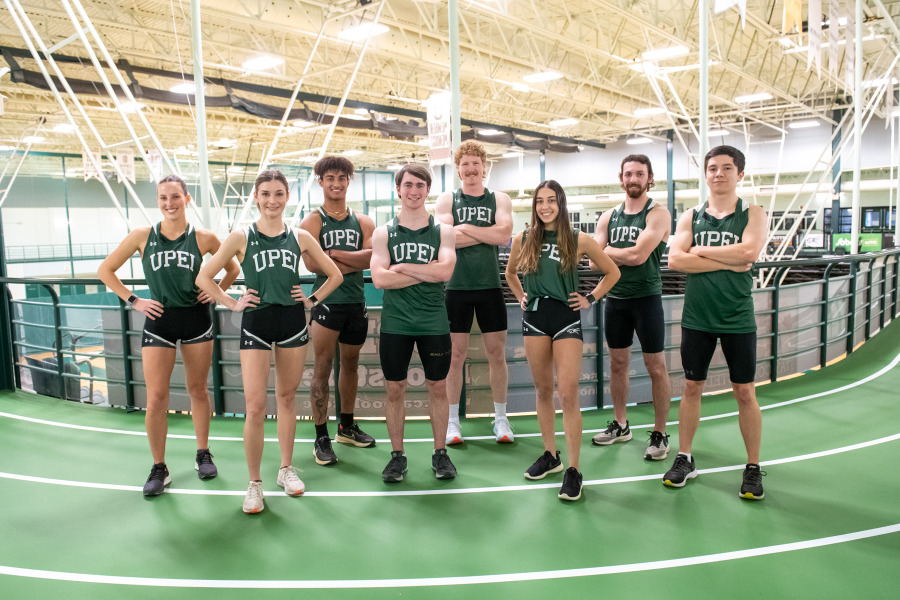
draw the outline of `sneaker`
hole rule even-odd
[[[558,495],[561,500],[572,501],[578,500],[581,496],[583,476],[573,467],[569,467],[565,472],[562,486]]]
[[[747,464],[743,473],[743,480],[739,495],[742,498],[752,500],[762,500],[765,496],[761,481],[762,477],[766,475],[766,471],[761,471],[758,464]]]
[[[662,460],[667,457],[669,450],[669,446],[668,442],[669,436],[658,431],[654,430],[649,435],[650,437],[649,444],[644,454],[644,459],[649,460]]]
[[[375,438],[367,434],[360,429],[357,422],[353,421],[352,425],[346,429],[339,425],[335,441],[341,443],[353,445],[357,447],[371,447],[375,445]]]
[[[463,443],[463,439],[461,433],[461,428],[459,423],[450,421],[448,424],[446,439],[446,445],[454,445]]]
[[[402,451],[392,451],[390,461],[383,471],[382,478],[385,483],[394,483],[402,481],[407,470],[407,458]]]
[[[218,473],[215,465],[212,460],[213,456],[207,448],[202,450],[197,450],[195,462],[195,468],[198,472],[199,478],[203,480],[214,478],[216,477]]]
[[[291,466],[280,467],[276,481],[277,485],[283,488],[286,495],[295,497],[303,494],[305,490],[304,484],[299,478],[295,469]]]
[[[542,479],[548,474],[562,471],[564,467],[559,456],[559,451],[557,451],[555,457],[549,451],[545,451],[527,470],[524,475],[527,479],[536,480]]]
[[[666,486],[679,488],[684,486],[687,480],[693,478],[697,477],[697,472],[694,459],[688,460],[686,455],[679,453],[676,457],[673,465],[663,477],[663,482]]]
[[[250,483],[243,502],[243,512],[249,514],[260,513],[264,508],[264,496],[261,481],[251,481]]]
[[[497,443],[510,443],[514,442],[514,435],[509,420],[506,418],[498,418],[491,422],[494,424],[493,430]]]
[[[152,466],[151,472],[143,488],[143,496],[155,496],[160,495],[164,492],[164,488],[171,483],[171,479],[165,463],[157,463]]]
[[[629,421],[626,421],[624,428],[616,421],[609,421],[607,429],[592,437],[592,443],[595,445],[610,445],[619,442],[626,442],[632,439],[632,434],[629,425]]]
[[[321,436],[316,438],[314,445],[314,457],[317,464],[322,465],[331,465],[336,464],[338,460],[332,448],[331,439],[327,436]]]
[[[456,477],[457,471],[447,454],[446,448],[434,450],[432,458],[432,468],[437,479],[452,479]]]

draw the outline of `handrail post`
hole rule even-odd
[[[876,259],[870,259],[868,262],[868,270],[866,292],[866,307],[865,316],[864,339],[866,342],[870,338],[872,303],[872,293],[874,285],[874,263]]]
[[[134,391],[132,387],[132,368],[130,360],[130,343],[128,333],[129,326],[130,326],[128,313],[123,300],[119,299],[120,309],[121,337],[123,353],[123,371],[125,382],[126,406],[128,410],[133,410],[135,406],[134,399]]]
[[[594,304],[595,321],[597,325],[596,356],[597,387],[596,398],[596,402],[598,410],[603,410],[604,390],[603,347],[603,343],[605,336],[604,319],[606,299],[604,296],[601,301]]]
[[[848,305],[848,324],[849,334],[847,338],[846,351],[848,355],[852,353],[854,348],[856,317],[856,294],[857,288],[856,283],[856,279],[858,271],[858,262],[851,259],[850,264],[849,292]]]
[[[214,303],[211,308],[212,312],[212,328],[213,342],[212,365],[211,365],[213,384],[213,393],[214,411],[217,416],[221,416],[225,413],[224,393],[222,389],[223,383],[223,379],[221,361],[222,356],[220,335],[221,331],[219,320],[219,313]]]
[[[829,302],[830,280],[831,272],[836,263],[832,263],[827,265],[823,274],[822,286],[822,303],[821,316],[822,322],[821,326],[820,339],[821,344],[820,349],[820,367],[824,368],[827,362],[828,337],[829,315]]]
[[[61,313],[58,295],[52,285],[48,284],[42,284],[42,287],[47,290],[50,295],[52,301],[54,318],[54,332],[56,355],[59,392],[59,398],[66,400],[67,398],[65,382],[63,375],[64,372],[63,365],[61,324]]]
[[[776,270],[774,277],[774,286],[772,292],[772,301],[771,324],[772,336],[771,349],[770,382],[777,382],[778,364],[778,337],[779,331],[778,310],[780,294],[781,281],[781,277],[786,267],[781,267]]]

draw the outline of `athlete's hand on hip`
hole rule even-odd
[[[307,298],[300,285],[296,285],[292,287],[291,296],[294,300],[298,302],[302,302],[306,309],[311,309],[313,306],[313,302]]]
[[[248,288],[231,309],[233,312],[240,312],[248,308],[254,307],[258,305],[260,301],[259,297],[255,294],[259,293],[255,290]]]
[[[198,295],[198,301],[204,304],[211,303],[215,302],[213,298],[208,294],[204,291],[200,291]]]
[[[152,320],[162,316],[163,312],[163,304],[155,300],[139,298],[131,305],[134,309],[144,314],[148,318]]]
[[[575,311],[579,311],[590,307],[591,303],[587,299],[586,297],[582,295],[577,292],[572,292],[569,296],[569,306]]]
[[[527,310],[527,293],[526,293],[524,294],[523,294],[522,298],[519,303],[523,311]]]

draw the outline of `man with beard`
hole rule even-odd
[[[655,422],[644,457],[650,460],[661,460],[667,457],[669,447],[666,426],[670,405],[670,384],[664,354],[665,327],[661,295],[660,260],[671,232],[670,213],[665,207],[648,197],[648,191],[654,184],[653,170],[649,158],[641,154],[625,156],[621,164],[619,176],[621,186],[626,192],[625,202],[600,216],[594,236],[603,250],[620,267],[621,277],[607,296],[605,311],[605,336],[609,350],[611,367],[610,386],[614,409],[614,420],[608,423],[608,428],[592,438],[593,444],[603,446],[631,440],[632,434],[625,415],[629,388],[629,365],[633,338],[636,333],[641,345],[645,365],[651,379]]]

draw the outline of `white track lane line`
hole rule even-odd
[[[310,497],[374,497],[447,495],[523,491],[543,489],[559,489],[560,482],[552,483],[527,484],[487,487],[427,490],[365,491],[307,491],[302,495]],[[48,478],[0,472],[0,479],[8,479],[43,484],[121,491],[136,492],[143,490],[141,486],[96,483]],[[900,433],[890,436],[833,449],[807,454],[761,462],[761,466],[784,464],[839,454],[900,440]],[[653,480],[661,480],[664,473],[583,481],[583,486],[604,485]],[[174,494],[216,496],[244,496],[247,490],[214,490],[166,488],[166,494]],[[700,475],[742,470],[746,467],[743,464],[697,470]],[[265,490],[271,495],[266,498],[288,498],[282,490]]]
[[[888,373],[900,363],[900,353],[889,364],[878,371],[858,381],[830,390],[790,400],[767,405],[759,407],[764,411],[842,392],[849,390],[874,380]],[[0,417],[56,427],[87,431],[125,435],[142,436],[146,437],[146,432],[115,429],[70,424],[23,416],[4,412],[0,412]],[[707,421],[738,416],[738,411],[701,417],[700,421]],[[210,436],[208,441],[243,442],[243,437]],[[196,439],[194,435],[176,434],[168,434],[167,439],[185,439],[192,440]],[[411,438],[404,439],[404,443],[433,442],[433,438]],[[495,440],[494,436],[467,436],[465,440]],[[631,429],[646,429],[654,427],[654,423],[638,425],[631,425]],[[314,443],[314,438],[297,438],[294,443]],[[532,433],[516,434],[517,437],[539,437],[541,433]],[[583,435],[603,431],[603,429],[584,429]],[[278,443],[278,438],[264,438],[264,442]],[[390,439],[377,439],[375,442],[385,444],[390,443]],[[679,421],[669,421],[666,425],[677,425]],[[562,436],[563,432],[555,432],[555,436]]]
[[[262,589],[338,589],[426,587],[518,582],[631,573],[716,563],[822,547],[900,533],[900,523],[886,526],[814,539],[748,549],[674,559],[586,568],[473,576],[456,576],[425,578],[346,580],[252,580],[149,578],[73,573],[0,566],[0,575],[4,575],[62,581],[137,586],[179,588]]]

